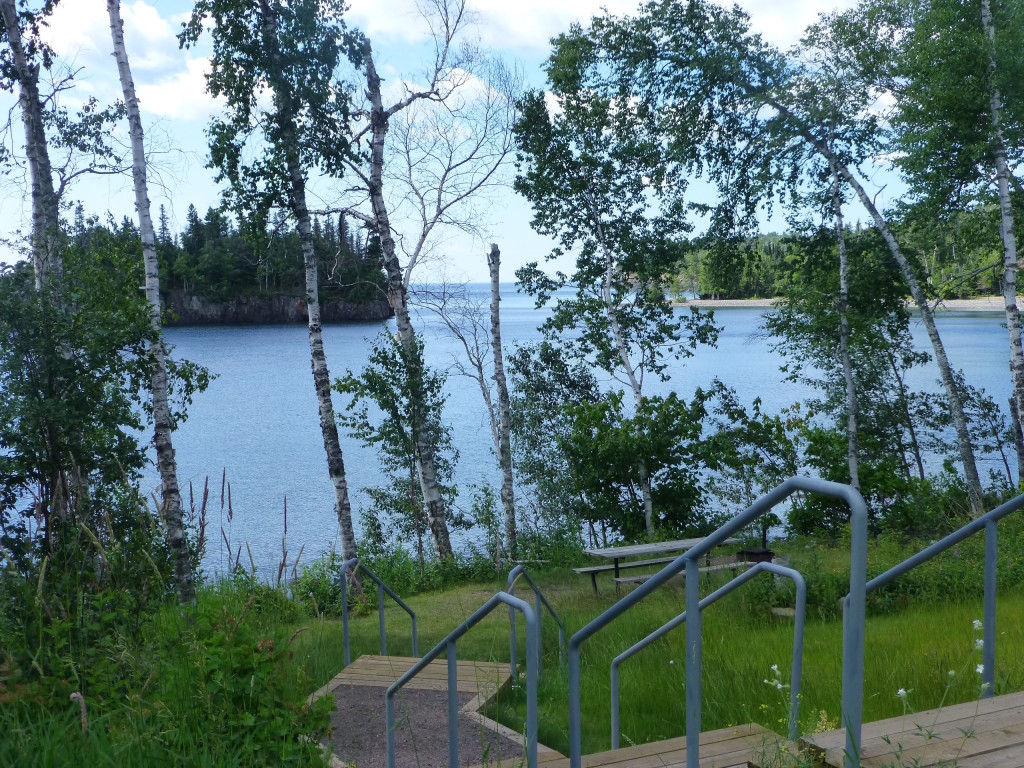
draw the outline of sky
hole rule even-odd
[[[187,0],[125,0],[122,4],[126,45],[140,101],[150,160],[150,195],[154,216],[165,205],[173,231],[181,230],[189,204],[194,204],[201,214],[220,201],[220,192],[207,165],[205,128],[220,106],[204,92],[209,50],[204,40],[196,49],[180,51],[175,35],[192,9]],[[526,87],[544,87],[543,64],[552,38],[575,21],[585,22],[604,7],[614,14],[631,13],[639,4],[632,0],[468,0],[475,22],[470,32],[486,46],[523,69]],[[554,244],[530,230],[530,206],[509,189],[499,192],[488,204],[478,236],[451,235],[439,245],[447,278],[486,281],[486,252],[491,241],[502,246],[504,279],[512,280],[512,270],[529,261],[542,259]],[[64,97],[71,104],[93,95],[103,104],[121,96],[106,14],[97,12],[102,6],[94,0],[62,0],[46,34],[57,55],[77,71],[77,89]],[[351,0],[346,22],[370,37],[385,88],[397,88],[403,78],[413,78],[429,55],[428,32],[414,0]],[[827,5],[815,0],[749,0],[741,5],[750,14],[753,28],[781,48],[791,46],[821,11],[852,6],[851,0],[837,0]],[[87,177],[70,188],[68,198],[82,202],[86,212],[104,217],[109,212],[116,220],[135,215],[130,176]],[[0,236],[13,239],[28,229],[30,214],[25,171],[18,167],[5,177],[0,198]],[[18,152],[25,142],[14,96],[0,93],[0,103],[11,109],[13,131],[5,141]],[[10,246],[0,248],[0,261],[17,258]],[[313,190],[325,204],[331,201],[331,188]],[[432,274],[420,274],[413,280],[431,280]],[[766,228],[779,228],[771,221]]]

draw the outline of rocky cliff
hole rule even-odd
[[[165,324],[171,326],[305,323],[307,318],[305,301],[301,296],[243,296],[225,301],[216,301],[192,295],[180,290],[174,290],[164,296]],[[321,301],[321,316],[324,323],[381,321],[391,317],[393,313],[386,299],[382,297],[378,300],[362,303],[328,299]]]

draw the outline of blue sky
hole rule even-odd
[[[180,51],[175,36],[192,5],[184,0],[124,0],[122,7],[127,47],[139,96],[151,162],[151,200],[155,215],[161,204],[167,207],[174,230],[180,229],[190,202],[202,212],[218,203],[219,193],[210,170],[205,168],[207,154],[204,128],[219,106],[204,93],[208,48]],[[604,7],[614,13],[627,13],[637,8],[637,0],[469,0],[476,22],[470,32],[484,45],[523,67],[527,86],[544,87],[542,65],[548,50],[548,40],[577,20],[585,21]],[[453,279],[486,280],[485,251],[491,241],[501,244],[507,280],[518,265],[544,257],[552,244],[529,230],[530,207],[508,189],[490,203],[481,237],[450,236],[440,246],[446,273]],[[107,103],[121,96],[112,55],[106,15],[96,0],[63,0],[47,33],[57,53],[79,70],[77,91],[67,96],[69,103],[92,95]],[[382,78],[396,87],[403,77],[412,79],[429,55],[427,30],[413,0],[350,0],[349,23],[371,37]],[[820,12],[835,7],[810,0],[755,0],[743,4],[755,28],[776,45],[789,46]],[[134,213],[130,176],[85,179],[70,190],[70,198],[82,201],[87,212],[103,215],[109,210],[117,219]],[[24,172],[14,169],[0,198],[0,237],[27,228],[30,214]],[[24,142],[20,120],[15,120],[12,144],[18,150]],[[333,192],[326,187],[317,192],[326,202]],[[0,249],[0,259],[11,260],[11,251]],[[9,109],[14,98],[1,93]],[[426,272],[413,279],[430,279]],[[844,8],[851,0],[839,0]]]

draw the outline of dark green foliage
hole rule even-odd
[[[705,396],[701,392],[689,403],[675,395],[645,398],[639,413],[631,417],[623,413],[623,393],[613,392],[596,403],[564,406],[565,416],[570,426],[568,433],[558,441],[557,448],[565,457],[567,472],[562,478],[570,494],[583,500],[585,520],[605,526],[629,540],[642,538],[644,533],[643,501],[640,494],[636,457],[644,456],[651,479],[657,526],[673,534],[696,535],[709,532],[713,527],[704,510],[704,489],[700,480],[709,462],[702,441],[702,421],[706,414]]]
[[[42,293],[34,292],[30,265],[22,262],[0,277],[0,448],[0,517],[5,531],[0,543],[23,558],[41,544],[40,558],[54,542],[50,527],[54,514],[72,510],[75,518],[97,528],[101,510],[107,510],[124,485],[136,482],[146,458],[137,436],[146,426],[149,404],[144,395],[149,375],[148,343],[152,333],[145,297],[136,288],[142,281],[138,242],[132,233],[93,227],[70,240],[64,254],[64,276],[51,280]],[[194,392],[206,387],[208,372],[186,363],[171,364],[171,392],[178,420]]]
[[[374,502],[374,509],[363,512],[364,546],[376,555],[392,550],[395,543],[415,541],[418,560],[425,565],[424,537],[430,537],[417,471],[416,447],[419,437],[415,429],[423,429],[435,452],[435,468],[441,492],[449,498],[445,505],[449,527],[466,528],[468,523],[451,502],[456,492],[450,482],[459,456],[451,441],[450,428],[442,419],[446,396],[443,392],[445,376],[424,364],[422,341],[418,339],[410,349],[385,332],[374,342],[366,368],[358,376],[350,371],[334,382],[333,389],[348,398],[337,416],[339,423],[351,436],[376,449],[385,483],[364,489]]]
[[[358,65],[360,36],[347,29],[342,18],[344,4],[338,0],[302,0],[286,3],[276,0],[260,3],[243,0],[199,0],[179,39],[183,45],[196,44],[210,18],[214,22],[208,30],[214,47],[207,84],[211,96],[224,98],[230,107],[226,114],[215,116],[208,129],[211,152],[210,167],[218,170],[217,180],[229,182],[225,197],[229,205],[257,223],[256,231],[264,231],[272,209],[291,205],[289,162],[297,162],[304,174],[316,170],[339,175],[350,151],[347,127],[350,113],[349,88],[337,79],[337,70],[345,60]],[[268,112],[262,108],[261,96],[267,93],[274,104]]]
[[[190,294],[221,301],[251,295],[303,295],[305,291],[305,274],[298,234],[285,217],[279,216],[263,231],[255,230],[256,222],[247,221],[240,227],[222,213],[210,208],[203,220],[191,205],[179,243],[161,239],[158,243],[162,291],[181,289]],[[317,258],[321,298],[363,302],[378,298],[385,282],[378,255],[372,252],[372,246],[353,236],[343,218],[337,221],[314,218],[313,243]]]

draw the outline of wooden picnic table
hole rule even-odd
[[[704,538],[690,538],[677,540],[599,548],[587,549],[585,553],[593,556],[612,560],[614,565],[577,569],[577,572],[586,572],[591,576],[596,593],[596,576],[598,571],[614,570],[614,579],[620,578],[620,567],[628,567],[632,567],[631,563],[621,566],[620,563],[630,557],[638,557],[663,556],[657,559],[644,561],[635,565],[646,565],[670,562],[673,558],[665,556],[674,553],[682,553],[701,543]],[[729,538],[720,543],[724,545],[739,543],[739,539]]]

